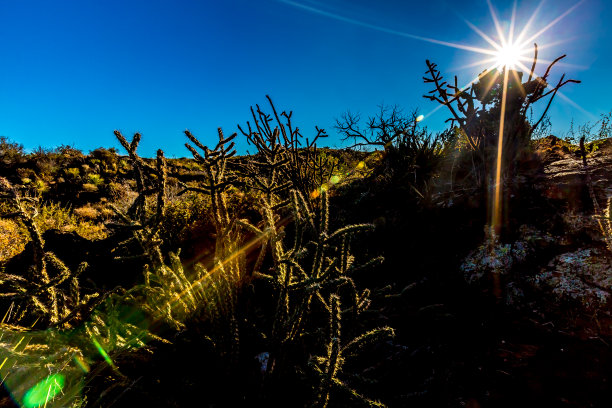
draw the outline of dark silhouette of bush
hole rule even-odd
[[[460,160],[462,167],[471,162],[471,170],[459,168],[458,175],[468,177],[471,184],[483,187],[497,183],[496,174],[498,166],[502,179],[511,178],[517,174],[517,166],[528,149],[532,134],[543,121],[550,106],[559,89],[570,83],[577,83],[581,81],[566,79],[564,74],[553,87],[548,84],[552,67],[566,55],[560,57],[551,62],[541,78],[534,74],[537,62],[538,49],[535,44],[535,55],[527,80],[523,83],[523,73],[509,68],[487,70],[480,74],[478,81],[465,88],[459,88],[456,75],[452,83],[446,82],[435,64],[427,60],[427,70],[423,79],[435,87],[423,97],[446,106],[452,115],[447,121],[457,129],[461,139],[461,147],[471,157]],[[527,119],[527,114],[533,105],[548,96],[548,101],[546,107],[538,120],[531,124]],[[498,163],[498,152],[503,152]],[[503,137],[499,139],[501,130]],[[458,184],[453,181],[451,185]]]

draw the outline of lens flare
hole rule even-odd
[[[65,377],[61,374],[57,373],[49,376],[35,385],[35,386],[26,392],[23,399],[23,404],[25,408],[37,408],[45,405],[63,390],[65,382]]]

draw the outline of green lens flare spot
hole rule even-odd
[[[116,368],[112,360],[108,354],[96,339],[92,339],[93,342],[98,351],[109,365],[114,368]]]
[[[25,408],[33,408],[40,407],[46,404],[63,390],[65,382],[65,377],[61,374],[53,374],[36,384],[35,386],[28,390],[24,396],[23,403]]]

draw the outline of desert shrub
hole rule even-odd
[[[94,193],[98,192],[98,187],[96,184],[90,183],[84,183],[82,186],[82,190],[85,192],[90,193]]]
[[[26,231],[16,222],[12,220],[0,219],[0,264],[6,261],[22,251],[23,251],[28,240]]]
[[[161,226],[161,232],[169,246],[173,248],[180,244],[186,238],[198,234],[202,229],[202,215],[210,212],[210,201],[204,196],[194,193],[187,193],[179,197],[175,196],[168,199]]]
[[[57,155],[57,160],[60,167],[74,166],[76,164],[81,162],[85,159],[85,155],[78,149],[72,146],[68,145],[61,145],[52,151]]]
[[[421,199],[429,199],[432,191],[432,183],[437,175],[441,164],[453,145],[454,135],[451,130],[436,134],[429,132],[427,128],[420,126],[420,116],[417,110],[407,114],[397,106],[390,106],[380,105],[378,113],[366,119],[365,126],[361,121],[360,116],[347,111],[341,118],[336,120],[336,128],[344,141],[353,140],[353,147],[368,149],[377,148],[383,148],[381,158],[372,176],[395,186],[404,186],[413,195]]]
[[[75,208],[73,213],[79,218],[81,218],[87,220],[96,220],[100,215],[99,211],[90,205],[86,205],[78,208]]]
[[[42,205],[37,209],[37,216],[33,218],[41,233],[51,229],[57,229],[66,232],[75,232],[84,238],[92,240],[106,238],[107,232],[103,225],[85,217],[81,217],[73,213],[69,207],[65,207],[57,203],[50,202]]]
[[[114,179],[119,171],[119,156],[117,155],[117,151],[113,148],[107,149],[103,148],[99,148],[90,152],[90,162],[93,164],[97,164],[101,176],[110,179]]]
[[[35,172],[31,169],[27,168],[19,168],[15,170],[19,178],[21,179],[25,178],[34,179],[36,176]]]
[[[41,196],[49,191],[49,186],[48,182],[41,178],[37,177],[30,183],[30,185],[34,194],[40,197]]]
[[[79,179],[80,177],[80,169],[76,167],[72,167],[70,168],[64,169],[64,176],[66,180],[71,181],[75,181]]]
[[[6,137],[0,135],[0,165],[5,169],[13,168],[24,161],[24,147],[20,144],[9,141]]]
[[[569,129],[562,138],[567,142],[577,146],[583,137],[586,144],[587,152],[591,153],[597,144],[596,141],[612,137],[612,112],[601,114],[600,119],[594,122],[591,121],[577,126],[572,118]]]
[[[119,207],[127,210],[127,203],[131,203],[134,199],[136,194],[133,189],[130,183],[125,181],[121,182],[115,181],[110,181],[104,188],[105,196]]]
[[[93,173],[89,173],[86,178],[87,182],[99,187],[104,183],[104,179],[99,174]]]
[[[53,175],[59,168],[59,164],[57,158],[57,153],[54,153],[52,149],[47,149],[39,145],[29,156],[29,160],[38,175],[44,177]]]

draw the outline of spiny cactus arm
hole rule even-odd
[[[428,68],[425,74],[429,74],[429,77],[423,77],[424,83],[433,83],[435,88],[428,93],[431,95],[423,95],[427,99],[434,100],[443,105],[447,106],[456,121],[460,121],[461,119],[453,107],[452,104],[458,96],[454,96],[449,100],[449,93],[443,87],[448,86],[447,82],[443,80],[443,77],[437,69],[437,64],[433,63],[426,59],[426,64]]]
[[[187,143],[184,143],[185,147],[190,151],[196,161],[201,163],[205,163],[206,161],[206,159],[202,156],[200,154],[194,147]],[[185,134],[188,134],[188,131],[185,131]]]
[[[157,204],[155,222],[160,223],[164,215],[166,204],[165,197],[167,185],[167,163],[163,152],[160,148],[157,152],[156,164],[157,168],[158,179],[157,194]]]
[[[326,129],[319,128],[318,126],[314,126],[317,133],[313,139],[309,142],[307,137],[306,142],[306,147],[309,149],[313,149],[316,153],[317,146],[316,144],[319,139],[328,137],[328,135],[325,130]]]
[[[236,145],[233,141],[226,149],[224,146],[233,140],[237,135],[237,133],[233,133],[233,134],[226,138],[225,138],[223,133],[222,128],[218,128],[218,132],[219,140],[214,150],[217,150],[221,149],[226,153],[230,151]]]
[[[326,267],[319,276],[313,277],[306,274],[302,268],[300,268],[302,279],[290,285],[290,290],[295,291],[304,291],[311,292],[313,289],[320,290],[325,287],[329,287],[338,284],[344,284],[348,278],[338,276],[338,274],[333,274],[333,272],[337,270],[336,266],[337,260],[333,259]]]
[[[391,338],[395,338],[395,332],[393,328],[387,326],[383,326],[369,331],[354,339],[342,348],[342,354],[346,359],[360,354],[369,346]]]
[[[129,153],[132,149],[130,145],[122,134],[119,130],[115,130],[114,133],[116,137],[124,149]],[[132,140],[136,140],[135,138]]]
[[[277,285],[280,289],[277,301],[277,305],[272,330],[272,335],[276,340],[278,342],[282,342],[286,335],[285,330],[287,321],[287,317],[289,313],[289,297],[290,283],[292,278],[293,268],[291,267],[281,267],[277,272],[276,277]]]
[[[136,150],[141,140],[141,134],[137,132],[138,133],[135,133],[131,143],[130,142],[129,151],[133,152],[134,156],[136,154]]]
[[[297,190],[292,190],[294,191],[293,206],[294,215],[297,220],[305,219],[306,225],[310,227],[312,231],[316,231],[316,223],[309,204],[306,200],[301,192]]]
[[[329,324],[329,334],[325,359],[325,366],[322,372],[322,378],[315,406],[323,408],[327,407],[329,401],[329,397],[334,381],[342,366],[343,360],[341,355],[340,338],[341,318],[340,313],[340,300],[337,295],[331,294],[329,302],[330,307]]]
[[[67,280],[72,277],[77,277],[85,270],[88,265],[85,262],[81,264],[74,274],[56,255],[51,252],[45,252],[45,259],[49,265],[56,269],[60,273],[53,278],[49,280],[49,282],[39,286],[33,294],[37,295],[50,288],[58,286]]]
[[[272,110],[277,123],[279,124],[281,135],[282,133],[283,140],[285,145],[289,145],[291,142],[287,134],[285,127],[281,121],[279,116],[270,96],[266,94],[266,97],[268,100]]]
[[[191,142],[203,151],[205,151],[210,150],[200,142],[190,131],[186,129],[184,133],[188,138]],[[190,151],[194,148],[192,148],[188,147]]]
[[[279,264],[284,264],[296,270],[302,276],[308,276],[302,267],[302,266],[293,259],[282,259]],[[292,287],[296,284],[291,284],[290,281],[288,287]],[[293,276],[293,271],[292,274]]]
[[[350,248],[350,235],[344,235],[341,242],[340,253],[340,263],[339,268],[337,271],[339,275],[346,275],[349,267],[352,263],[354,258],[349,254]]]
[[[337,230],[333,233],[329,235],[325,242],[327,242],[343,237],[347,235],[352,235],[359,232],[366,231],[372,231],[376,227],[372,224],[354,224],[347,226],[343,227]]]
[[[531,88],[527,90],[528,97],[523,112],[526,112],[529,106],[535,102],[551,94],[556,94],[556,91],[561,87],[569,83],[580,83],[580,81],[571,79],[566,81],[561,80],[556,87],[554,87],[544,94],[544,90],[548,87],[548,83],[547,83],[549,75],[553,66],[567,56],[565,54],[552,61],[548,66],[545,72],[541,77],[535,76],[535,80],[533,82],[536,85],[531,86],[532,83],[531,78],[534,77],[535,65],[536,67],[538,53],[537,44],[533,44],[535,49],[533,62],[528,81],[524,86]]]
[[[128,143],[125,138],[119,130],[115,130],[114,133],[116,137],[127,152],[134,166],[136,174],[137,189],[139,193],[144,190],[145,184],[143,172],[143,168],[146,167],[144,163],[141,158],[137,155],[136,150],[141,139],[141,134],[137,132],[134,135],[131,143]]]
[[[370,294],[370,289],[364,289],[361,294],[357,294],[355,300],[354,308],[353,312],[355,316],[356,316],[363,312],[368,308],[371,303]]]
[[[385,408],[386,405],[378,401],[370,399],[359,393],[355,390],[347,385],[342,381],[335,377],[333,386],[334,385],[335,389],[342,391],[350,397],[355,400],[369,407],[378,408]]]
[[[384,261],[384,257],[382,256],[378,256],[360,265],[356,266],[351,265],[347,272],[347,274],[352,275],[363,270],[382,264]]]
[[[328,233],[329,225],[329,200],[327,191],[322,191],[320,198],[321,202],[320,215],[319,231],[320,237],[324,240]]]
[[[126,293],[123,288],[116,288],[102,294],[96,293],[85,296],[77,306],[72,309],[69,314],[51,325],[51,327],[77,327],[86,322],[98,307],[109,297],[114,294]]]

